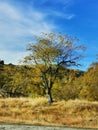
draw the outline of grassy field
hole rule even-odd
[[[66,126],[77,127],[94,128],[98,128],[98,102],[92,102],[77,100],[61,101],[55,102],[51,105],[48,105],[47,103],[47,99],[45,98],[37,98],[33,99],[29,98],[7,98],[5,99],[0,99],[0,122],[9,123],[18,123],[29,124],[40,125],[59,126]]]

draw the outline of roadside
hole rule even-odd
[[[92,130],[90,129],[83,129],[75,128],[61,127],[55,127],[43,126],[39,126],[25,125],[12,125],[4,124],[6,125],[3,124],[1,125],[0,126],[0,130]],[[96,130],[98,129],[93,129]]]

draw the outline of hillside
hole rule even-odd
[[[33,97],[31,96],[35,97],[35,94],[38,98],[38,96],[42,96],[46,95],[44,86],[42,88],[43,82],[40,76],[40,72],[31,66],[20,65],[6,64],[1,64],[0,67],[0,97]],[[59,71],[58,75],[55,81],[54,82],[54,87],[52,88],[56,88],[54,90],[54,97],[57,89],[61,89],[62,88],[58,88],[61,87],[65,88],[66,83],[70,83],[70,82],[75,80],[75,79],[83,76],[84,74],[84,72],[79,70],[69,69],[62,67],[61,67]],[[62,93],[63,92],[66,91],[62,89]],[[72,85],[73,87],[73,84]]]

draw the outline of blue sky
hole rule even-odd
[[[83,66],[78,69],[83,69],[83,70],[87,69],[92,62],[96,61],[96,54],[98,54],[98,0],[38,0],[0,0],[0,59],[4,60],[6,64],[7,63],[10,63],[17,64],[21,58],[22,59],[25,55],[27,55],[26,49],[26,45],[32,41],[33,37],[33,35],[38,35],[42,32],[47,32],[45,33],[54,32],[56,33],[61,32],[64,34],[68,34],[72,36],[77,36],[79,39],[81,44],[85,44],[87,46],[87,50],[84,54],[85,58],[80,61],[81,62]]]

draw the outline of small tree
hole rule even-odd
[[[0,65],[4,65],[4,61],[0,59]]]
[[[52,103],[53,99],[52,100],[51,90],[55,81],[59,74],[59,69],[60,71],[61,66],[66,67],[75,66],[79,65],[78,62],[78,60],[82,57],[81,53],[84,49],[84,46],[78,45],[77,44],[78,41],[77,38],[73,38],[67,35],[62,35],[60,34],[56,35],[52,33],[48,34],[43,34],[43,36],[41,37],[36,37],[35,39],[35,43],[29,44],[27,48],[27,50],[31,51],[31,53],[27,56],[24,59],[24,63],[28,63],[33,64],[33,68],[34,66],[39,72],[40,73],[34,76],[39,77],[42,83],[40,86],[41,86],[46,90],[48,97],[48,102],[51,103]]]

